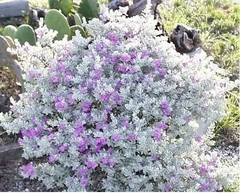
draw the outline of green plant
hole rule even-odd
[[[48,0],[48,4],[50,9],[59,9],[59,0]]]
[[[94,18],[98,17],[99,9],[99,7],[98,0],[82,0],[79,6],[78,13],[82,16],[83,16],[88,20],[90,20]]]
[[[7,26],[3,29],[2,34],[5,36],[9,36],[13,39],[14,39],[16,31],[17,31],[17,28],[16,27],[12,25],[9,25]]]
[[[30,25],[26,24],[21,24],[17,29],[15,26],[11,25],[7,25],[3,30],[2,34],[6,37],[8,37],[7,39],[11,38],[12,40],[17,39],[22,45],[26,42],[27,42],[31,45],[35,45],[36,44],[36,40],[35,33],[33,29]]]
[[[70,27],[66,18],[60,11],[53,9],[48,11],[45,17],[45,21],[46,25],[49,29],[56,30],[58,33],[55,39],[57,40],[61,40],[66,34],[69,38],[70,36]]]
[[[18,39],[21,45],[22,45],[26,42],[27,42],[31,45],[35,45],[36,44],[36,40],[35,33],[33,29],[30,25],[24,24],[22,24],[22,25],[18,27],[17,31],[15,33],[14,38]]]

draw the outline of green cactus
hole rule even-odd
[[[48,11],[45,17],[45,21],[46,25],[49,29],[52,29],[58,31],[58,33],[55,39],[56,40],[62,40],[65,35],[68,35],[66,36],[70,37],[70,27],[66,18],[60,11],[52,9]]]
[[[65,16],[67,16],[72,12],[74,12],[73,5],[73,0],[59,0],[59,7],[62,12]]]
[[[83,27],[78,25],[75,25],[70,27],[71,32],[70,37],[72,40],[72,37],[76,35],[76,31],[79,30],[81,35],[83,36],[81,37],[87,38],[87,34]]]
[[[17,28],[15,26],[11,25],[7,25],[3,30],[2,34],[5,36],[10,36],[13,40],[15,36],[15,32],[17,31]]]
[[[36,38],[35,33],[33,29],[30,25],[25,24],[21,24],[23,25],[19,26],[15,34],[15,37],[14,38],[19,40],[20,44],[22,45],[26,42],[27,42],[31,45],[35,45],[36,43]]]
[[[74,15],[75,25],[83,26],[82,25],[82,20],[79,15],[80,14],[76,13]]]
[[[50,9],[57,9],[58,11],[59,7],[59,0],[48,0],[48,4]]]
[[[99,7],[98,0],[82,0],[79,6],[80,6],[78,10],[78,13],[85,17],[88,20],[90,20],[94,18],[98,17],[99,9]]]

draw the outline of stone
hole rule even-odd
[[[182,24],[178,24],[174,29],[170,35],[169,40],[175,45],[176,51],[178,51],[180,53],[189,53],[194,51],[201,47],[202,47],[202,43],[200,39],[199,34],[197,30],[189,27]]]
[[[0,1],[0,17],[5,18],[5,17],[9,17],[22,16],[24,12],[25,13],[28,13],[29,9],[29,4],[27,0],[3,0],[5,1]]]

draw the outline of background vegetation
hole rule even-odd
[[[240,5],[236,4],[229,0],[178,0],[174,0],[172,5],[164,6],[159,10],[165,27],[169,34],[178,23],[182,23],[186,25],[200,30],[200,36],[203,43],[203,49],[210,55],[214,57],[215,62],[225,69],[228,70],[230,79],[238,79],[240,58],[240,28],[239,24],[240,20]],[[217,123],[215,131],[216,135],[215,139],[218,145],[223,140],[228,140],[232,141],[232,138],[235,138],[235,144],[237,139],[238,141],[240,111],[239,106],[240,99],[239,94],[239,90],[237,87],[236,90],[228,94],[228,108],[227,117]]]

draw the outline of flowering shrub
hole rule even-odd
[[[212,132],[214,123],[225,115],[226,104],[225,93],[234,87],[234,83],[220,75],[221,71],[209,58],[191,57],[177,53],[172,44],[167,43],[166,37],[155,37],[159,33],[154,30],[155,22],[147,10],[144,15],[130,18],[126,18],[123,10],[113,12],[102,6],[100,19],[94,19],[84,25],[92,36],[85,40],[79,33],[70,41],[65,40],[53,42],[53,37],[57,34],[42,25],[36,30],[38,41],[36,47],[26,44],[21,47],[18,43],[16,51],[24,72],[26,92],[20,95],[20,100],[16,102],[12,101],[11,113],[2,115],[1,124],[8,132],[16,133],[20,132],[22,136],[18,141],[23,147],[23,157],[29,160],[29,164],[21,168],[23,177],[37,178],[45,183],[49,189],[55,186],[62,187],[68,191],[77,191],[92,190],[97,179],[103,191],[213,191],[220,190],[224,187],[231,187],[236,180],[237,176],[233,167],[226,165],[220,161],[216,153],[210,150]]]

